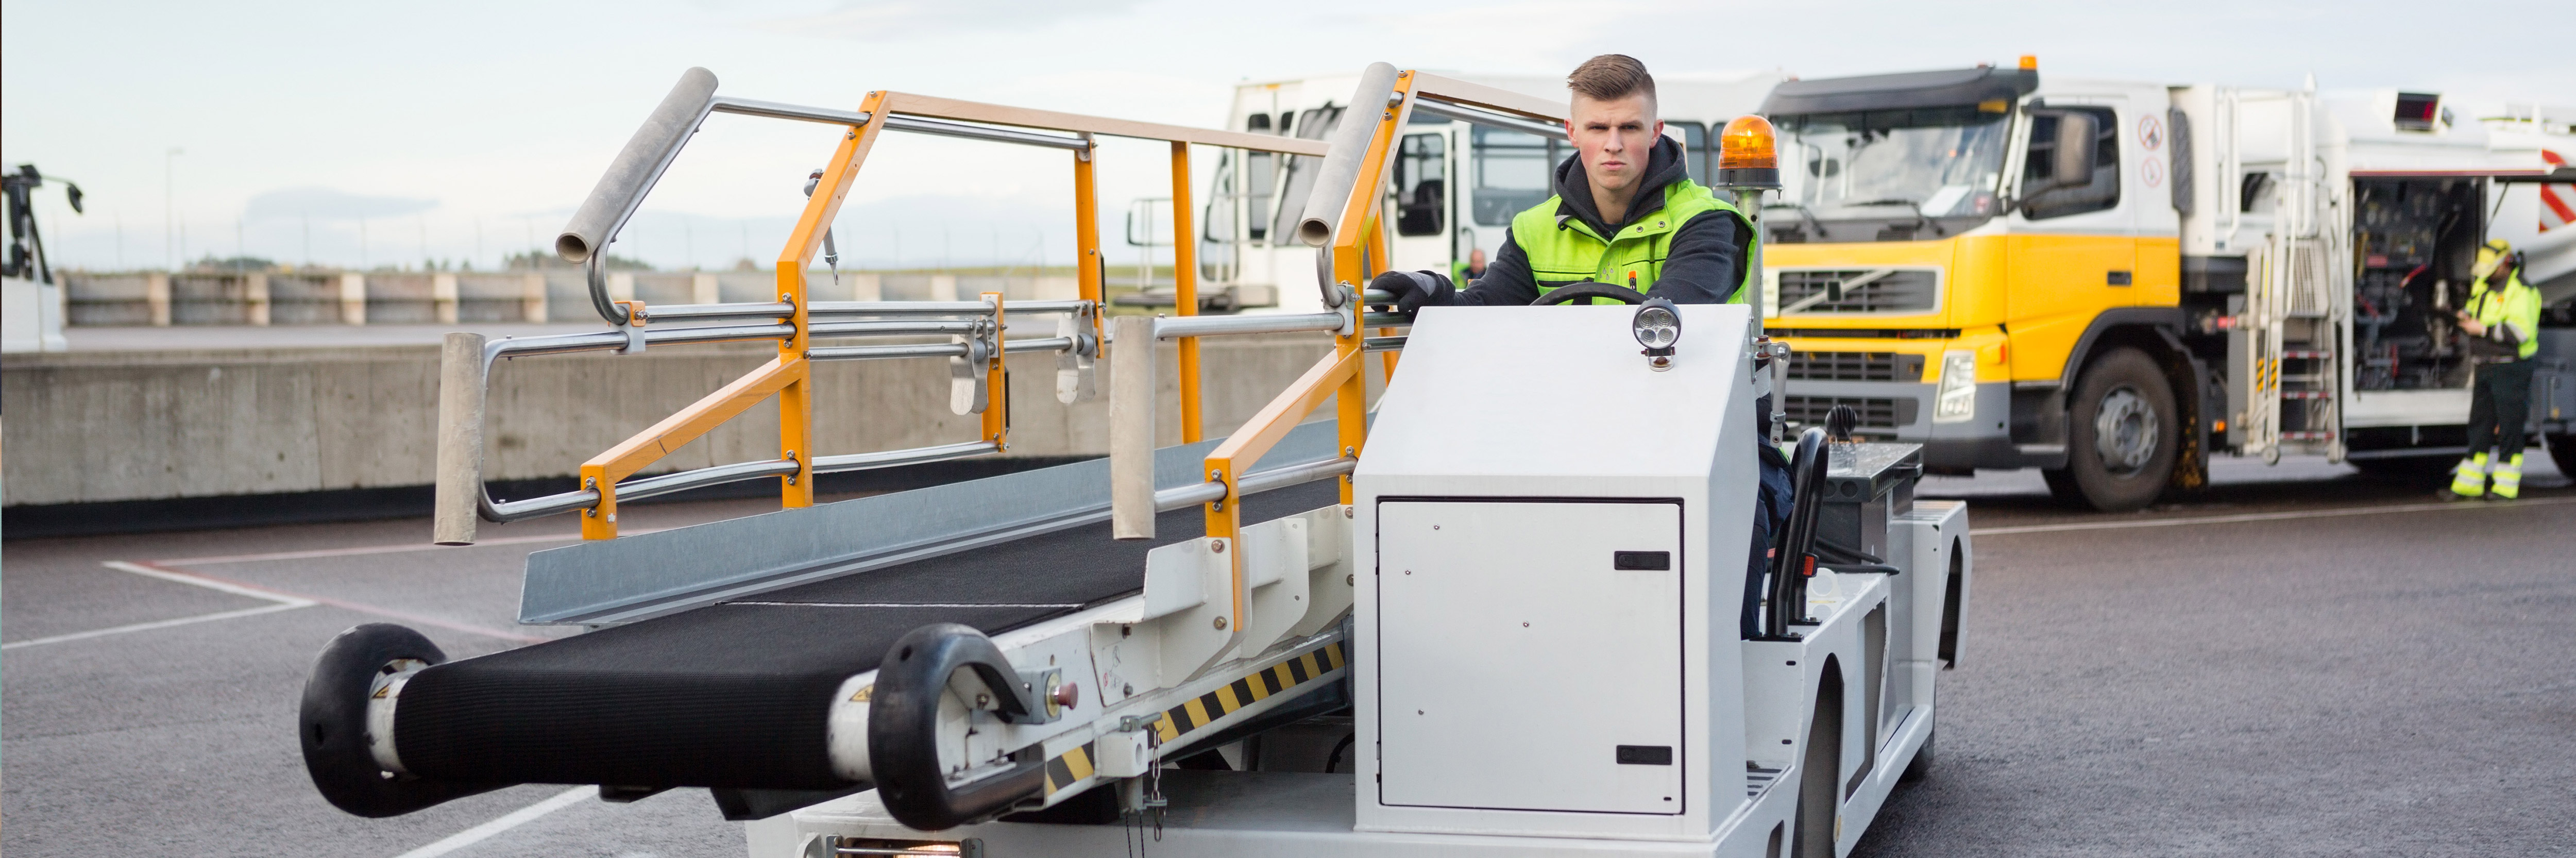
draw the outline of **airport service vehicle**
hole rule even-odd
[[[2576,294],[2576,229],[2565,228],[2576,180],[2562,156],[2576,150],[2563,113],[2470,122],[2436,94],[2387,90],[2346,93],[2043,77],[2028,57],[2020,65],[1781,83],[1761,109],[1779,127],[1784,189],[1765,216],[1770,333],[1795,346],[1786,409],[1793,424],[1814,422],[1837,404],[1859,409],[1865,433],[1924,444],[1927,468],[1955,474],[1977,468],[2043,468],[2053,491],[2106,510],[2140,508],[2168,490],[2200,486],[2211,455],[2319,454],[2368,469],[2437,471],[2462,451],[2470,366],[2450,314],[2466,300],[2476,246],[2504,237],[2529,255],[2524,279],[2555,305],[2534,390],[2533,429],[2565,466],[2576,466],[2576,381],[2567,370],[2576,348],[2567,301]]]
[[[512,783],[595,784],[611,802],[680,787],[707,788],[757,856],[1114,854],[1143,837],[1160,853],[1835,856],[1852,850],[1897,784],[1932,766],[1940,670],[1957,662],[1975,569],[1965,505],[1913,498],[1921,449],[1808,429],[1796,441],[1794,511],[1766,559],[1756,539],[1757,448],[1778,425],[1756,409],[1788,358],[1745,305],[1434,308],[1410,320],[1370,311],[1364,284],[1384,252],[1378,189],[1416,108],[1527,124],[1559,120],[1557,103],[1378,63],[1356,78],[1351,103],[1385,107],[1316,143],[877,92],[851,112],[719,96],[712,74],[693,69],[631,141],[557,245],[590,265],[704,116],[718,110],[848,126],[783,254],[778,304],[647,306],[596,298],[610,331],[494,341],[451,334],[442,372],[439,542],[472,543],[477,522],[578,513],[586,541],[529,556],[521,620],[590,627],[585,634],[453,662],[416,631],[379,623],[346,631],[317,660],[298,723],[309,774],[328,800],[359,816],[393,816]],[[1097,279],[1073,302],[806,302],[803,273],[869,145],[887,129],[1061,147],[1084,178],[1093,134],[1322,156],[1297,232],[1328,276],[1317,313],[1119,318],[1099,325]],[[584,465],[580,491],[511,502],[489,498],[479,476],[482,387],[497,358],[657,348],[720,340],[776,340],[780,358]],[[811,473],[994,452],[1009,441],[1007,362],[1050,354],[1062,401],[1096,396],[1094,355],[1107,355],[1108,459],[815,506]],[[914,450],[821,456],[808,449],[812,361],[943,358],[958,413],[980,416],[977,440]],[[1332,335],[1315,364],[1230,436],[1157,448],[1157,341],[1298,329]],[[781,512],[645,534],[618,533],[617,500],[740,478],[778,481]],[[634,479],[644,462],[772,396],[781,407],[779,458]],[[1392,378],[1372,413],[1365,382],[1374,362]],[[1599,284],[1558,290],[1555,300],[1619,293]]]

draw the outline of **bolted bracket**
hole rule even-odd
[[[988,407],[990,399],[986,376],[987,364],[992,354],[980,325],[974,334],[951,336],[951,343],[965,345],[967,354],[961,357],[948,358],[952,378],[950,404],[953,415],[981,414]]]
[[[1074,347],[1058,353],[1057,399],[1062,403],[1068,404],[1097,398],[1096,367],[1098,343],[1090,309],[1058,317],[1057,336],[1073,339]]]

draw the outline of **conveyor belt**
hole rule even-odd
[[[1132,595],[1142,589],[1146,555],[1152,547],[1200,537],[1203,515],[1194,507],[1161,514],[1155,541],[1113,541],[1106,523],[1070,528],[973,551],[935,557],[721,602],[672,615],[422,670],[403,687],[396,710],[395,738],[404,767],[423,777],[463,782],[548,783],[818,790],[847,787],[829,766],[826,721],[833,693],[846,678],[873,669],[896,639],[925,624],[953,621],[993,635]],[[1263,521],[1336,503],[1337,479],[1247,496],[1244,521]]]

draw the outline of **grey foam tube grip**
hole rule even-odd
[[[689,68],[612,162],[556,241],[556,252],[567,261],[580,263],[607,245],[712,108],[718,82],[714,74],[703,68]]]
[[[1110,353],[1110,459],[1113,537],[1117,539],[1150,539],[1156,536],[1155,468],[1156,392],[1157,384],[1155,318],[1140,316],[1123,316],[1112,319],[1114,341]]]
[[[485,490],[481,479],[485,400],[484,335],[454,331],[444,337],[441,356],[434,512],[434,542],[443,545],[470,545],[475,541],[480,501]]]
[[[1319,247],[1329,244],[1345,208],[1357,188],[1359,170],[1377,123],[1367,115],[1369,111],[1384,111],[1393,92],[1397,71],[1390,63],[1372,63],[1363,72],[1342,120],[1330,137],[1330,148],[1321,166],[1297,230],[1297,238],[1309,245]],[[1328,304],[1337,306],[1339,302],[1328,299]]]

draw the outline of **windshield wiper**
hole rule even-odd
[[[1782,200],[1782,201],[1764,204],[1763,208],[1793,208],[1798,212],[1804,222],[1815,230],[1818,241],[1831,241],[1822,223],[1807,205],[1794,201]]]
[[[1857,207],[1887,205],[1903,205],[1909,207],[1917,218],[1917,227],[1930,226],[1938,236],[1946,236],[1946,231],[1939,224],[1924,213],[1919,201],[1897,198],[1887,198],[1846,204],[1847,207]]]

